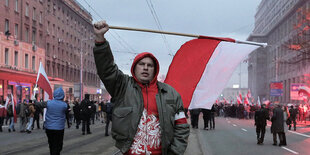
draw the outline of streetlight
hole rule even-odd
[[[87,38],[81,39],[80,44],[81,45],[80,48],[81,46],[80,51],[80,56],[81,54],[80,59],[81,57],[80,62],[80,101],[82,101],[83,97],[83,58],[82,45],[83,41],[91,40],[93,38],[91,37],[89,38]]]

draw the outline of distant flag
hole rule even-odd
[[[11,97],[10,99],[7,95],[6,100],[5,106],[4,106],[6,110],[7,110],[11,103],[12,107],[12,108],[14,120],[15,124],[17,121],[17,117],[15,108],[16,106],[16,101],[15,101],[13,96],[11,93]]]
[[[239,90],[239,95],[241,102],[243,99],[241,92]]]
[[[249,100],[247,96],[244,98],[244,103],[248,105],[249,104]]]
[[[37,77],[36,84],[45,91],[48,95],[48,97],[50,100],[53,99],[52,88],[48,79],[48,77],[41,62],[40,63],[39,69]]]
[[[258,97],[257,103],[260,107],[261,105],[261,104],[259,96]]]
[[[249,88],[248,90],[247,96],[250,100],[252,98],[251,93]]]
[[[237,99],[237,103],[240,104],[242,103],[242,101],[240,97],[240,96],[237,95],[236,97]]]
[[[11,95],[11,100],[13,115],[15,124],[17,122],[17,118],[16,109],[15,108],[17,103],[16,102],[12,94]]]
[[[227,104],[227,100],[223,97],[224,103]]]
[[[189,107],[189,109],[199,108],[210,109],[217,98],[225,87],[232,74],[241,61],[245,59],[248,54],[259,47],[258,45],[242,44],[236,43],[235,39],[227,38],[221,38],[200,36],[198,39],[194,39],[183,44],[174,57],[164,82],[174,87],[181,96],[185,108]]]

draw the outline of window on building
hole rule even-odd
[[[17,66],[18,66],[18,51],[15,51],[14,56],[14,65]]]
[[[5,64],[8,65],[9,63],[9,49],[7,48],[5,48]]]
[[[5,6],[7,6],[8,8],[9,4],[9,0],[5,0]]]
[[[46,50],[46,54],[49,55],[50,53],[50,45],[51,44],[47,43]]]
[[[36,31],[37,30],[33,29],[32,34],[32,43],[35,44],[36,42]]]
[[[14,33],[16,39],[18,39],[18,24],[15,24],[15,33],[14,31],[15,35]]]
[[[34,20],[36,20],[36,9],[37,8],[33,7],[32,18]]]
[[[35,71],[35,56],[33,56],[32,59],[32,70]]]
[[[15,0],[15,11],[18,12],[18,0]]]
[[[39,17],[39,23],[42,23],[42,19],[43,13],[41,10]]]
[[[5,19],[5,31],[4,32],[10,31],[9,30],[9,20],[7,19]]]
[[[28,68],[28,54],[25,54],[25,68]]]
[[[30,4],[26,3],[25,12],[25,16],[28,17],[29,15],[29,5]]]
[[[26,28],[25,33],[25,41],[28,42],[29,42],[29,28]]]

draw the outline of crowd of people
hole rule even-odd
[[[0,132],[4,132],[3,125],[8,125],[8,132],[15,132],[16,130],[22,133],[26,133],[30,134],[32,130],[37,129],[45,129],[43,121],[44,121],[43,115],[44,107],[44,102],[35,100],[28,100],[24,99],[23,102],[19,103],[13,108],[11,101],[5,106],[6,100],[0,102]],[[66,100],[64,101],[67,105],[66,120],[67,128],[71,128],[75,124],[76,129],[79,129],[82,125],[82,134],[86,133],[91,134],[89,127],[90,124],[94,124],[96,119],[103,123],[107,123],[107,129],[112,118],[111,117],[113,105],[110,101],[101,101],[100,103],[97,101],[90,101],[88,93],[85,95],[86,99],[81,103],[77,97],[74,101],[70,101]],[[19,130],[15,128],[17,122],[19,125]],[[14,120],[14,110],[16,110],[16,117]],[[108,130],[106,130],[106,136],[108,136]]]

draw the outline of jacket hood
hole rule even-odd
[[[64,98],[64,92],[62,88],[60,87],[56,89],[53,94],[54,99],[61,100],[65,99]]]
[[[158,61],[152,53],[147,52],[143,52],[143,53],[138,54],[135,58],[132,64],[131,69],[131,73],[135,80],[136,81],[139,83],[140,83],[137,79],[134,73],[134,70],[137,63],[138,62],[142,59],[146,57],[150,57],[154,62],[155,66],[155,70],[154,70],[155,72],[154,77],[150,83],[155,83],[153,82],[157,81],[157,77],[159,72],[159,63]]]

